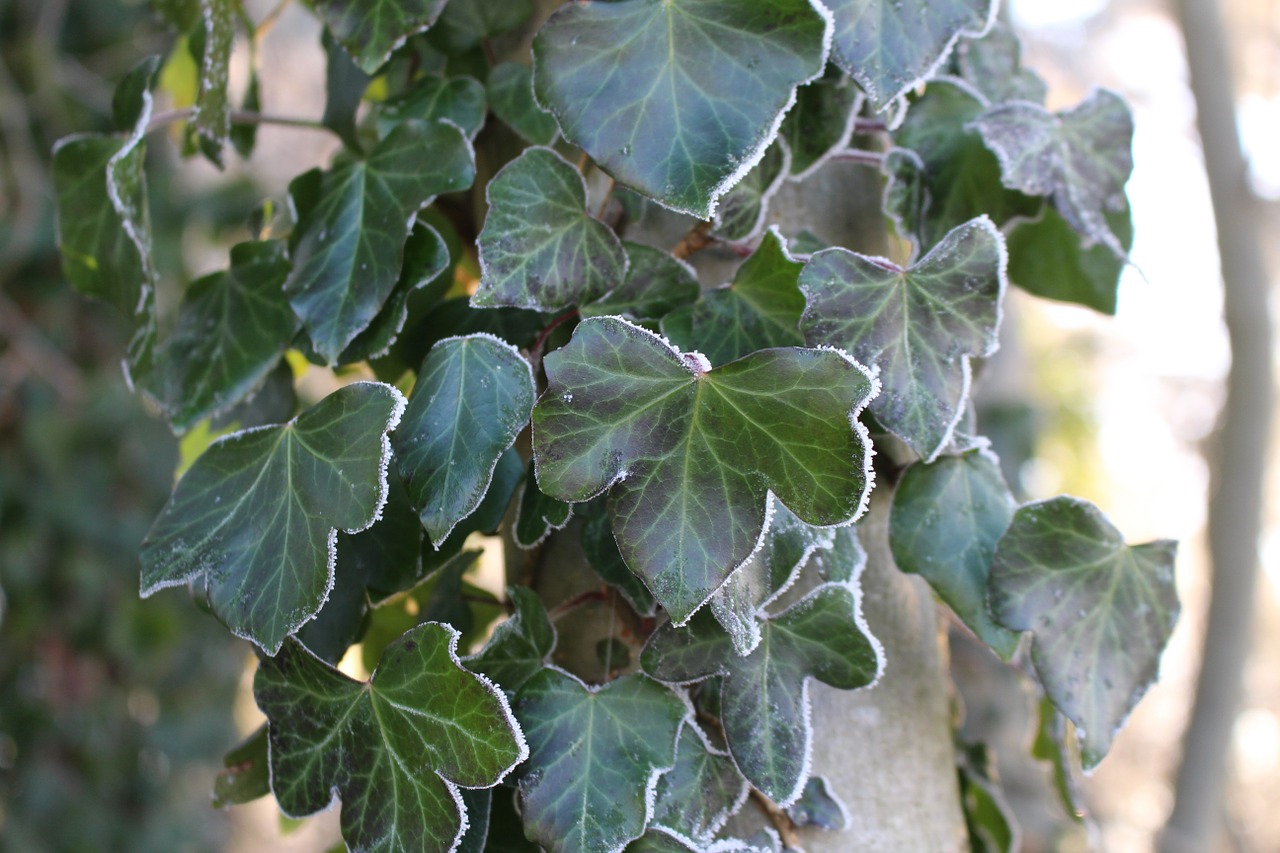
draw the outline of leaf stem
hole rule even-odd
[[[548,616],[552,622],[558,621],[562,617],[584,605],[593,602],[602,602],[610,600],[610,589],[607,585],[586,590],[562,602],[548,612]]]
[[[856,163],[877,167],[881,166],[886,158],[883,152],[870,151],[859,149],[847,149],[831,155],[830,161]]]
[[[579,173],[585,176],[590,160],[587,151],[583,150],[577,162],[577,169]]]
[[[230,111],[229,116],[232,124],[251,124],[284,126],[334,132],[319,121],[315,120],[243,111]],[[148,133],[173,123],[190,119],[196,111],[192,108],[164,111],[153,116],[147,127]]]
[[[888,129],[887,125],[883,120],[863,118],[860,117],[855,119],[854,126],[854,132],[858,134],[867,134],[879,132],[886,132]]]
[[[684,260],[713,243],[714,239],[710,235],[711,221],[699,222],[686,234],[672,250],[672,255],[678,259]]]
[[[749,793],[768,817],[780,836],[784,849],[801,849],[801,840],[797,833],[797,826],[787,813],[762,792],[752,786]]]
[[[596,214],[596,219],[603,221],[616,186],[616,181],[610,177]]]
[[[540,367],[546,344],[551,334],[560,326],[578,317],[579,313],[577,309],[570,309],[556,317],[543,328],[530,351],[530,357],[535,368]]]

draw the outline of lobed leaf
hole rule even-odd
[[[458,126],[473,141],[484,125],[488,108],[485,86],[473,77],[462,75],[448,77],[432,74],[417,80],[409,91],[386,102],[379,116],[379,128],[389,133],[396,125],[408,120],[431,122],[446,120]]]
[[[537,486],[533,464],[531,460],[524,482],[515,520],[512,529],[514,541],[520,548],[531,549],[539,545],[554,531],[564,528],[571,519],[573,512],[572,505],[547,497]]]
[[[534,8],[531,0],[506,0],[496,3],[491,0],[450,0],[438,21],[438,31],[443,33],[447,44],[454,50],[461,51],[476,47],[485,39],[518,29],[531,17]]]
[[[1010,282],[1037,296],[1084,305],[1105,314],[1114,315],[1117,309],[1118,287],[1126,262],[1105,245],[1086,245],[1087,241],[1053,207],[1046,207],[1037,220],[1018,222],[1007,234]],[[1107,224],[1126,252],[1132,247],[1133,226],[1127,201],[1123,210],[1106,214]]]
[[[713,747],[695,723],[685,720],[676,745],[675,765],[658,779],[651,826],[669,829],[703,845],[710,844],[719,830],[744,804],[748,795],[748,784],[726,753]]]
[[[790,152],[784,143],[775,143],[767,148],[759,163],[742,177],[722,198],[713,217],[713,233],[722,239],[735,242],[745,242],[758,234],[767,218],[769,202],[785,180],[790,170]]]
[[[699,285],[696,272],[687,262],[674,257],[666,251],[641,244],[624,241],[623,245],[628,259],[626,275],[621,283],[598,300],[579,307],[583,316],[619,315],[635,321],[656,320],[697,299],[699,295]]]
[[[1021,65],[1021,46],[1017,37],[1009,27],[998,20],[983,37],[962,41],[956,49],[956,65],[960,76],[979,91],[993,104],[1018,100],[1043,105],[1047,95],[1047,84],[1037,73]]]
[[[483,649],[463,660],[469,670],[487,676],[509,693],[513,694],[547,665],[547,661],[556,643],[556,633],[540,599],[531,588],[520,586],[509,586],[506,593],[514,608],[512,615],[497,627]]]
[[[366,74],[373,75],[410,36],[426,30],[434,23],[444,7],[446,0],[315,0],[314,8],[326,26]]]

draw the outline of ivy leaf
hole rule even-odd
[[[357,112],[372,78],[356,65],[349,54],[337,44],[328,30],[323,30],[321,41],[326,57],[326,99],[321,121],[324,126],[334,131],[348,148],[357,152],[361,150],[356,123]]]
[[[553,116],[538,105],[533,94],[531,69],[518,62],[504,62],[492,67],[487,82],[488,96],[493,112],[525,141],[533,145],[550,145],[560,132]]]
[[[430,622],[413,629],[387,647],[370,682],[357,682],[324,664],[294,642],[287,643],[276,657],[262,660],[254,681],[254,697],[269,721],[272,789],[283,812],[300,817],[326,809],[336,795],[341,798],[341,833],[352,850],[454,851],[469,819],[458,788],[481,788],[495,785],[529,753],[504,697],[492,684],[462,668],[456,654],[458,633],[448,626]]]
[[[487,676],[509,693],[514,694],[531,678],[545,667],[556,642],[556,633],[537,594],[531,588],[520,586],[509,586],[506,593],[514,608],[513,614],[505,621],[499,624],[486,644],[479,652],[464,659],[464,663],[470,670]]]
[[[641,244],[624,241],[623,245],[628,259],[626,275],[622,283],[594,302],[580,307],[580,313],[584,316],[620,315],[636,321],[655,320],[698,298],[699,286],[696,273],[689,264],[662,250]]]
[[[773,144],[766,150],[759,163],[724,195],[713,218],[713,231],[717,236],[729,241],[744,242],[758,234],[766,219],[770,200],[782,184],[790,171],[790,153],[785,144]]]
[[[1035,104],[1017,102],[998,106],[973,120],[972,125],[1000,160],[1005,186],[1032,195],[1050,197],[1061,216],[1091,244],[1101,242],[1122,258],[1126,256],[1124,246],[1107,222],[1106,214],[1125,210],[1124,187],[1132,171],[1133,118],[1120,96],[1105,90],[1097,90],[1074,109],[1054,114]]]
[[[1011,522],[1016,503],[1003,478],[997,461],[985,450],[974,450],[962,455],[942,457],[929,464],[915,463],[903,474],[895,490],[888,538],[895,562],[902,571],[922,575],[969,628],[1004,660],[1009,661],[1018,644],[1019,636],[994,622],[987,610],[987,584],[997,543]]]
[[[143,122],[149,120],[149,112],[152,107],[152,94],[163,59],[160,55],[152,55],[143,59],[129,71],[116,87],[112,99],[112,117],[117,129],[124,133],[132,133]]]
[[[539,485],[551,497],[577,503],[609,490],[612,528],[622,555],[679,625],[684,623],[754,551],[766,524],[766,505],[770,491],[807,523],[821,525],[845,524],[861,514],[869,488],[868,439],[853,417],[875,392],[874,382],[863,367],[838,351],[791,348],[763,350],[712,371],[695,356],[683,356],[659,337],[619,318],[589,318],[579,323],[569,344],[544,358],[548,387],[533,413],[533,445]]]
[[[958,38],[981,36],[995,20],[996,0],[904,0],[888,3],[877,0],[828,0],[827,4],[834,16],[835,32],[833,60],[858,82],[875,108],[881,110],[922,82],[943,62]]]
[[[442,340],[428,352],[409,400],[405,421],[393,438],[397,464],[410,497],[434,546],[439,547],[456,524],[476,510],[486,493],[498,461],[528,422],[534,399],[534,382],[530,366],[513,346],[491,336],[473,335]]]
[[[972,850],[976,853],[1012,853],[1022,849],[1020,834],[1012,812],[995,777],[993,757],[985,744],[957,745],[960,794]]]
[[[446,77],[437,75],[427,75],[414,82],[412,89],[386,103],[379,119],[379,125],[388,133],[397,124],[414,119],[429,122],[447,120],[457,124],[472,141],[484,125],[488,108],[484,85],[474,78],[463,75]]]
[[[318,612],[334,583],[336,529],[357,532],[375,522],[387,497],[385,468],[390,447],[387,434],[398,423],[406,401],[398,391],[384,384],[363,382],[341,388],[287,424],[245,431],[219,439],[194,463],[181,480],[142,544],[142,595],[204,577],[212,610],[236,634],[251,640],[272,655],[279,650],[285,638]]]
[[[215,778],[212,807],[221,809],[233,805],[248,803],[270,793],[267,726],[263,725],[241,743],[225,755],[222,769]]]
[[[533,463],[531,460],[524,483],[521,497],[512,531],[514,540],[520,548],[531,549],[542,543],[552,532],[564,528],[572,517],[572,505],[547,497],[537,486]]]
[[[507,306],[549,311],[596,299],[623,280],[627,261],[623,246],[612,230],[586,213],[586,185],[575,168],[550,148],[532,147],[502,168],[487,186],[488,212],[478,242],[482,278],[470,304],[475,307]]]
[[[692,721],[685,721],[677,741],[675,765],[658,779],[654,802],[653,825],[670,829],[703,845],[709,845],[730,817],[738,812],[748,796],[748,785],[727,754],[712,747],[700,729]]]
[[[1008,234],[1009,267],[1008,272],[1010,282],[1037,296],[1084,305],[1105,314],[1115,315],[1120,277],[1125,267],[1125,261],[1104,245],[1085,246],[1086,241],[1054,208],[1046,207],[1038,220],[1018,222]],[[1126,252],[1132,247],[1133,226],[1127,201],[1124,210],[1105,214],[1108,226]]]
[[[997,21],[985,35],[977,39],[966,40],[958,45],[956,53],[957,66],[961,77],[977,89],[992,103],[1020,101],[1043,105],[1047,95],[1047,85],[1038,74],[1021,66],[1021,46],[1017,37],[1007,26]]]
[[[806,784],[800,797],[786,809],[786,813],[797,826],[811,826],[827,830],[836,831],[846,829],[851,823],[846,807],[831,790],[825,776],[811,776]]]
[[[387,499],[379,522],[368,529],[353,535],[339,532],[337,547],[337,561],[353,564],[372,601],[381,601],[411,587],[420,580],[423,574],[421,557],[424,533],[417,514],[411,504],[402,479],[394,466],[389,466],[387,473],[388,485]]]
[[[1159,656],[1171,634],[1179,609],[1173,569],[1177,543],[1163,540],[1136,546],[1126,545],[1121,534],[1094,505],[1074,498],[1060,497],[1020,507],[996,549],[989,585],[990,608],[997,621],[1015,631],[1033,631],[1032,661],[1052,703],[1076,724],[1084,769],[1093,769],[1104,757],[1118,728],[1157,675]]]
[[[830,22],[809,0],[626,0],[622,2],[565,4],[558,9],[534,39],[536,96],[555,116],[567,140],[581,147],[608,175],[675,210],[710,219],[718,200],[761,159],[798,87],[822,74]]]
[[[463,51],[477,46],[485,39],[517,29],[527,21],[533,12],[532,0],[504,0],[500,3],[495,3],[490,0],[451,0],[439,18],[437,30],[444,34],[449,47],[457,51]]]
[[[643,675],[628,675],[594,689],[561,670],[548,666],[530,679],[519,692],[515,709],[529,745],[530,756],[518,779],[526,836],[553,852],[615,850],[643,833],[652,811],[651,791],[658,773],[673,766],[678,728],[689,709],[673,691]]]
[[[699,614],[683,629],[667,622],[652,635],[641,657],[644,670],[659,680],[681,684],[721,675],[721,719],[730,754],[748,781],[780,806],[788,806],[799,798],[809,774],[813,732],[809,718],[808,683],[811,677],[838,689],[853,689],[873,684],[882,668],[882,651],[862,625],[858,593],[849,585],[827,583],[763,625],[761,642],[752,653],[742,658],[733,650],[731,641],[709,614]]]
[[[970,384],[970,356],[988,356],[996,350],[1001,301],[1005,287],[1005,251],[1003,239],[989,219],[981,217],[954,229],[922,259],[905,270],[884,259],[867,257],[837,247],[814,254],[799,278],[807,305],[800,325],[809,344],[828,344],[848,349],[859,362],[878,366],[884,390],[870,405],[875,418],[927,461],[932,461],[948,443],[965,406]]]
[[[798,325],[806,303],[797,284],[804,265],[792,258],[779,231],[774,227],[769,230],[752,256],[740,266],[732,284],[703,294],[695,304],[673,311],[662,319],[661,330],[675,345],[688,350],[696,349],[704,354],[713,365],[722,365],[763,348],[805,345]]]
[[[176,433],[182,434],[204,418],[220,414],[260,389],[300,327],[281,289],[291,266],[280,241],[242,243],[231,248],[230,269],[200,278],[189,286],[181,304],[174,329],[157,349],[155,369],[138,381],[143,390],[158,402]]]
[[[780,134],[791,154],[790,175],[793,180],[803,180],[820,168],[831,153],[845,149],[849,144],[863,97],[859,88],[845,75],[830,66],[825,75],[798,89],[796,103],[787,114],[781,127]]]
[[[207,144],[207,150],[216,164],[222,166],[221,151],[228,139],[230,131],[230,109],[228,89],[230,60],[233,46],[238,3],[234,0],[200,0],[204,28],[198,91],[191,123],[197,133]]]
[[[366,74],[373,75],[410,36],[426,30],[435,22],[447,0],[315,0],[315,10],[340,44],[349,52],[356,63]]]
[[[304,198],[312,189],[297,183],[289,189],[301,214],[293,247],[294,268],[284,286],[291,305],[302,322],[317,353],[332,364],[348,344],[372,322],[396,284],[415,213],[439,193],[464,189],[474,180],[474,157],[469,143],[458,128],[447,123],[403,122],[373,149],[367,160],[345,159],[320,178],[314,200]]]
[[[583,552],[592,568],[601,579],[615,588],[638,614],[650,617],[655,616],[657,605],[652,594],[641,578],[627,566],[620,553],[614,537],[604,499],[598,499],[581,505],[576,511],[583,521],[580,537]]]

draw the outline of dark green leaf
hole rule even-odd
[[[453,50],[461,51],[475,47],[485,39],[511,31],[523,25],[533,12],[533,3],[529,0],[453,0],[446,7],[438,22],[438,29],[443,32],[447,43]]]
[[[335,132],[351,150],[360,151],[360,145],[357,134],[356,120],[357,112],[372,78],[356,65],[349,54],[334,42],[332,35],[327,29],[322,34],[322,44],[326,57],[326,96],[322,124]]]
[[[779,133],[791,153],[790,174],[794,180],[802,180],[817,170],[831,153],[848,147],[862,99],[861,91],[848,77],[830,66],[824,76],[800,88],[797,92],[797,101],[784,120]]]
[[[584,554],[592,568],[602,580],[616,588],[637,613],[651,617],[655,615],[657,605],[652,594],[641,578],[629,569],[620,553],[612,531],[605,499],[601,498],[581,505],[576,511],[583,520],[580,539]]]
[[[686,720],[677,742],[675,766],[658,778],[651,823],[667,828],[704,845],[709,844],[720,829],[743,805],[748,794],[747,783],[727,754],[712,747],[695,723]]]
[[[454,853],[483,853],[488,849],[487,845],[491,806],[494,792],[494,788],[482,789],[462,788],[459,792],[466,811],[467,825]]]
[[[337,558],[339,564],[349,562],[357,567],[357,576],[361,577],[373,600],[380,601],[412,586],[422,577],[421,556],[424,532],[398,471],[391,465],[387,471],[388,487],[387,500],[378,522],[367,530],[354,534],[338,533]]]
[[[848,828],[850,824],[849,815],[843,803],[831,792],[827,780],[821,776],[811,776],[798,800],[786,809],[787,814],[797,826],[811,826],[823,829],[836,831]]]
[[[857,80],[877,110],[883,109],[896,99],[921,83],[942,63],[959,37],[981,35],[989,28],[995,16],[996,0],[896,0],[890,3],[879,0],[826,0],[835,20],[834,61]]]
[[[447,299],[435,306],[416,325],[412,319],[391,352],[410,366],[422,363],[432,345],[447,337],[480,333],[493,335],[515,346],[528,348],[534,344],[541,331],[552,318],[548,315],[530,310],[510,308],[478,309],[470,307],[468,296]]]
[[[809,344],[828,344],[846,349],[860,362],[878,367],[884,391],[871,402],[871,411],[884,427],[901,438],[927,462],[935,458],[948,443],[966,404],[970,382],[970,357],[991,355],[998,346],[997,333],[1005,284],[1005,251],[1003,239],[989,219],[981,217],[954,229],[922,259],[905,270],[882,258],[872,258],[837,248],[814,254],[799,278],[807,305],[800,325]]]
[[[520,586],[507,587],[507,596],[516,610],[506,621],[499,624],[484,648],[477,653],[464,659],[464,664],[473,671],[487,676],[509,693],[514,694],[531,678],[546,666],[548,657],[556,644],[556,634],[541,601],[533,590]]]
[[[715,211],[717,200],[758,162],[774,137],[782,114],[792,102],[796,88],[822,74],[830,23],[808,0],[629,0],[605,3],[572,3],[561,6],[535,38],[535,88],[539,101],[553,112],[567,140],[584,149],[610,176],[672,208],[707,220]]]
[[[305,816],[328,808],[335,794],[341,798],[341,833],[352,850],[453,851],[465,830],[468,818],[458,787],[492,787],[529,753],[500,690],[462,668],[456,654],[457,632],[447,626],[431,623],[416,627],[387,648],[370,682],[356,682],[312,656],[296,643],[287,643],[275,658],[262,660],[254,682],[255,699],[269,720],[272,789],[282,810],[290,816]]]
[[[810,558],[810,564],[815,575],[824,582],[845,583],[854,582],[865,568],[867,555],[858,537],[857,528],[847,527],[835,529],[832,545],[828,548],[816,550]]]
[[[424,362],[409,400],[405,421],[393,438],[398,469],[432,543],[438,547],[458,522],[475,511],[486,494],[498,461],[528,422],[534,399],[534,380],[528,363],[513,347],[491,336],[474,335],[443,340],[434,346]]]
[[[243,159],[250,159],[256,143],[259,124],[252,122],[245,122],[233,125],[229,128],[229,139],[237,154]],[[252,68],[242,104],[242,111],[251,114],[262,114],[261,84],[258,69]]]
[[[263,725],[236,747],[227,753],[222,761],[224,766],[215,778],[213,792],[213,808],[224,808],[253,801],[270,793],[267,726]]]
[[[462,550],[469,535],[475,532],[491,534],[496,532],[506,513],[515,492],[523,480],[525,469],[524,462],[515,448],[510,448],[500,457],[487,493],[476,510],[460,522],[438,548],[424,546],[422,555],[424,576],[437,570]]]
[[[117,130],[130,135],[140,123],[148,119],[152,105],[152,93],[163,57],[156,55],[147,57],[137,64],[118,84],[112,97],[112,115]]]
[[[221,415],[210,419],[210,429],[220,431],[229,427],[233,429],[245,429],[286,422],[296,414],[298,403],[292,370],[287,361],[282,359],[268,374],[261,387],[250,396]]]
[[[468,76],[450,76],[426,75],[415,82],[409,91],[386,103],[379,118],[379,124],[384,133],[389,132],[396,124],[412,119],[427,121],[449,120],[458,126],[473,140],[485,123],[487,109],[485,87],[477,80]]]
[[[1033,71],[1023,68],[1021,62],[1021,46],[1016,35],[1005,25],[998,21],[982,38],[962,41],[957,47],[956,56],[960,76],[978,90],[992,103],[1002,103],[1010,101],[1023,101],[1043,105],[1047,94],[1047,86],[1042,78]]]
[[[1081,799],[1077,791],[1071,762],[1068,756],[1069,744],[1066,734],[1067,720],[1054,706],[1049,697],[1042,695],[1037,708],[1037,723],[1030,751],[1032,757],[1048,764],[1052,774],[1055,792],[1067,815],[1077,821],[1083,820],[1087,815],[1080,804]]]
[[[806,303],[797,284],[804,265],[790,257],[784,239],[776,228],[771,228],[751,257],[741,265],[732,284],[706,293],[692,306],[677,309],[662,319],[662,332],[678,347],[702,352],[713,365],[722,365],[764,348],[805,345],[798,325]]]
[[[853,689],[873,684],[882,668],[882,650],[862,625],[856,588],[842,584],[825,584],[762,626],[762,640],[752,653],[742,658],[733,649],[729,638],[709,614],[698,614],[684,629],[667,622],[654,633],[641,656],[644,670],[662,681],[683,683],[721,675],[721,720],[731,756],[748,781],[780,806],[790,805],[801,795],[809,773],[812,743],[807,684],[811,677],[838,689]]]
[[[576,169],[551,149],[534,146],[506,166],[492,179],[485,192],[490,206],[479,239],[481,281],[470,303],[475,307],[507,306],[552,311],[582,302],[594,301],[623,280],[628,258],[615,232],[586,213],[586,186]]]
[[[229,71],[238,7],[238,0],[201,0],[204,35],[201,53],[201,65],[198,91],[191,123],[197,133],[205,143],[215,162],[221,165],[221,150],[228,140],[230,130]]]
[[[972,853],[1013,853],[1022,849],[1020,835],[1012,810],[1006,801],[994,773],[993,758],[988,748],[980,743],[958,749],[959,778],[961,798]]]
[[[995,107],[971,122],[1000,160],[1005,186],[1028,194],[1050,197],[1061,216],[1091,244],[1102,243],[1122,258],[1126,256],[1124,245],[1107,221],[1106,215],[1126,210],[1124,188],[1133,168],[1132,154],[1133,118],[1122,98],[1106,90],[1097,90],[1074,109],[1054,114],[1035,104],[1016,102]]]
[[[1061,497],[1020,507],[996,549],[988,593],[991,611],[998,622],[1015,631],[1033,631],[1032,661],[1051,701],[1076,724],[1084,769],[1092,769],[1104,757],[1117,730],[1157,675],[1159,657],[1176,623],[1179,607],[1174,581],[1175,543],[1165,540],[1128,547],[1120,533],[1094,505],[1071,497]]]
[[[334,36],[366,74],[373,75],[409,37],[429,28],[440,14],[446,0],[316,0],[315,9]]]
[[[997,460],[984,450],[976,450],[957,456],[942,457],[930,464],[915,463],[903,474],[895,490],[890,527],[890,544],[895,562],[902,571],[922,575],[968,627],[1006,662],[1010,659],[1018,644],[1018,635],[994,623],[987,609],[987,585],[996,544],[1012,520],[1016,503],[1003,478]]]
[[[1012,283],[1037,296],[1080,304],[1109,315],[1116,313],[1119,279],[1126,263],[1105,245],[1085,246],[1086,241],[1061,215],[1051,208],[1045,208],[1039,220],[1018,222],[1008,234],[1009,278]],[[1132,246],[1133,228],[1127,202],[1125,210],[1105,214],[1109,228],[1127,252]]]
[[[769,201],[790,172],[790,154],[786,146],[780,142],[768,147],[758,164],[724,195],[715,214],[713,231],[717,236],[729,241],[744,242],[758,234],[766,219]]]
[[[181,32],[187,32],[193,27],[200,13],[200,5],[199,0],[150,0],[150,5],[157,14],[173,27]]]
[[[550,145],[557,137],[559,130],[554,117],[539,106],[534,97],[532,85],[532,72],[527,66],[514,62],[504,62],[494,66],[489,75],[487,85],[488,96],[493,112],[527,142],[534,145]]]
[[[504,786],[495,790],[491,805],[489,835],[487,841],[486,853],[542,853],[542,848],[526,839],[521,818],[516,807],[516,792]]]
[[[534,452],[541,489],[557,499],[578,503],[609,490],[612,528],[625,561],[640,576],[678,624],[687,621],[735,569],[751,557],[765,527],[767,498],[770,491],[808,524],[845,524],[861,514],[870,485],[868,474],[869,445],[863,428],[852,419],[875,391],[867,370],[838,351],[789,348],[763,350],[712,371],[697,355],[683,356],[659,337],[619,318],[588,318],[579,324],[570,343],[544,358],[549,387],[534,410]]]
[[[346,549],[338,546],[336,550],[333,585],[317,615],[299,628],[292,637],[322,661],[336,666],[350,647],[360,639],[369,605],[366,589],[367,579],[365,567],[345,553]],[[356,539],[378,529],[376,524],[369,529],[348,539]]]
[[[333,585],[336,530],[356,532],[374,523],[386,499],[387,432],[395,427],[405,406],[404,398],[394,388],[378,383],[357,383],[338,390],[286,425],[242,432],[217,440],[182,477],[142,545],[142,595],[204,577],[212,609],[235,634],[249,638],[271,654],[277,651],[287,636],[317,613]]]
[[[673,767],[678,729],[689,708],[670,689],[642,675],[627,675],[594,690],[562,670],[550,666],[536,674],[520,691],[514,708],[529,744],[529,762],[521,768],[519,782],[526,836],[553,852],[614,850],[641,835],[649,818],[648,786],[656,771]]]
[[[580,313],[584,316],[620,315],[637,321],[658,319],[679,307],[693,302],[699,296],[699,285],[696,273],[690,265],[662,250],[641,244],[624,241],[623,245],[628,259],[627,271],[623,282],[597,301],[580,307]]]
[[[399,279],[405,245],[416,213],[438,193],[466,189],[474,179],[474,159],[470,144],[455,126],[439,122],[431,124],[412,121],[401,124],[372,150],[367,160],[345,160],[322,176],[315,200],[297,198],[312,191],[310,185],[290,186],[301,217],[292,251],[294,266],[284,288],[317,353],[330,363],[372,322]]]
[[[547,497],[537,486],[533,462],[531,460],[525,480],[513,530],[513,536],[517,545],[526,549],[531,549],[542,543],[551,532],[561,529],[567,525],[572,515],[572,505]]]

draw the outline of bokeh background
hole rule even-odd
[[[279,821],[269,801],[224,813],[211,808],[209,791],[223,752],[258,722],[248,693],[251,653],[177,590],[139,601],[136,547],[168,493],[181,448],[125,387],[119,368],[126,329],[110,310],[75,296],[62,278],[57,258],[47,169],[51,144],[64,134],[105,128],[113,83],[145,54],[170,52],[174,39],[139,0],[0,0],[0,850],[323,850],[334,842],[333,814],[295,825]],[[1034,430],[1036,455],[1020,473],[1030,498],[1073,492],[1102,506],[1133,542],[1175,537],[1183,542],[1178,569],[1184,613],[1153,689],[1082,793],[1096,823],[1093,843],[1115,852],[1152,850],[1174,804],[1173,786],[1199,665],[1209,574],[1205,530],[1212,440],[1230,361],[1215,232],[1179,23],[1163,0],[1013,0],[1006,12],[1025,44],[1025,61],[1050,81],[1050,107],[1071,107],[1096,85],[1116,89],[1130,101],[1136,118],[1135,171],[1129,187],[1137,235],[1114,319],[1014,294],[1003,357],[1017,364],[1007,396]],[[199,161],[179,162],[171,145],[152,146],[152,200],[165,279],[180,283],[217,268],[257,199],[280,192],[302,163],[323,163],[334,146],[322,133],[264,126],[254,158],[219,174]],[[1214,850],[1280,851],[1280,453],[1272,453],[1252,648],[1244,660],[1244,697],[1232,728],[1222,831]],[[1280,265],[1280,0],[1221,0],[1236,86],[1236,109],[1272,270]],[[324,70],[316,26],[304,10],[289,6],[268,36],[263,54],[266,112],[317,117],[322,110]],[[1087,833],[1028,834],[1028,849],[1080,849]],[[246,3],[258,19],[276,4]]]

